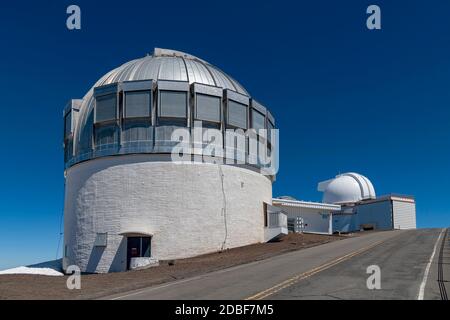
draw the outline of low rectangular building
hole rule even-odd
[[[280,207],[287,216],[289,231],[322,234],[333,234],[333,213],[339,212],[342,209],[340,205],[311,202],[274,198],[272,202],[274,206]]]
[[[379,230],[406,229],[416,229],[416,220],[415,201],[413,197],[401,195],[388,195],[374,199],[361,201],[354,204],[343,205],[341,212],[334,215],[333,222],[333,232],[351,232],[370,229]]]

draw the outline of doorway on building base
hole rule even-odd
[[[134,258],[147,257],[151,257],[151,236],[127,236],[127,270],[131,269],[130,268],[131,259]]]

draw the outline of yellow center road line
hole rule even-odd
[[[334,266],[353,257],[358,255],[371,249],[390,239],[384,239],[386,240],[379,241],[373,244],[340,257],[310,270],[300,274],[296,275],[291,278],[280,283],[272,287],[258,293],[245,299],[246,300],[261,300],[278,292],[304,279],[311,277],[311,276]]]

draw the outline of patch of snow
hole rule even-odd
[[[35,275],[56,276],[63,276],[61,263],[61,259],[49,261],[37,264],[26,266],[22,266],[6,270],[0,271],[0,275],[15,274],[31,274]]]
[[[32,274],[37,275],[56,276],[63,276],[63,273],[62,273],[50,268],[33,268],[22,266],[18,267],[1,271],[0,270],[0,275],[13,274]]]

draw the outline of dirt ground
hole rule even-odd
[[[302,234],[289,234],[277,242],[256,244],[224,251],[220,253],[214,253],[186,259],[176,260],[173,266],[164,261],[160,261],[160,266],[138,271],[104,274],[97,274],[81,275],[81,290],[68,290],[66,286],[67,277],[56,277],[33,275],[0,275],[0,299],[93,299],[117,293],[125,292],[150,286],[194,276],[238,265],[268,258],[279,254],[310,247],[346,238],[349,236]]]

